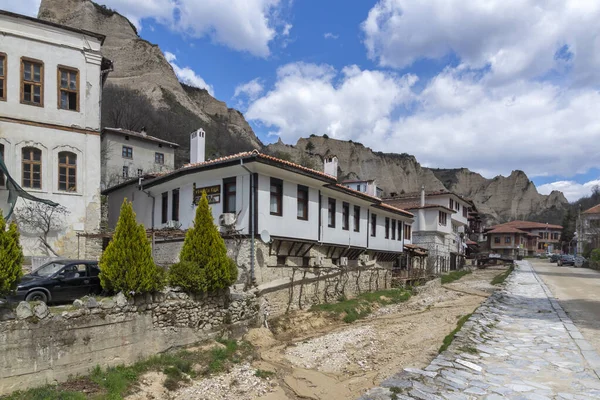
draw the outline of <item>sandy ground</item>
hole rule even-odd
[[[565,311],[584,336],[600,354],[600,272],[589,269],[566,266],[559,267],[556,263],[551,263],[547,260],[529,260],[540,278],[544,281]]]
[[[407,367],[424,368],[436,356],[444,337],[455,328],[458,318],[475,310],[483,300],[497,288],[490,285],[492,278],[503,271],[504,267],[478,270],[451,284],[441,286],[438,279],[419,289],[421,293],[412,297],[405,303],[384,307],[374,311],[369,317],[349,324],[315,313],[304,311],[289,314],[270,327],[251,330],[244,338],[256,346],[261,358],[250,365],[244,364],[225,374],[196,381],[187,387],[171,393],[157,392],[156,379],[147,378],[141,388],[142,395],[131,400],[166,398],[170,399],[269,400],[288,400],[311,399],[344,400],[358,397],[386,378]],[[257,369],[275,372],[273,376],[265,380],[253,375]]]

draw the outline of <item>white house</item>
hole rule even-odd
[[[102,153],[102,187],[106,188],[138,176],[151,173],[158,173],[172,171],[175,165],[175,150],[180,145],[147,134],[144,129],[140,132],[117,128],[104,128],[101,135]]]
[[[405,194],[392,198],[384,199],[385,203],[400,208],[407,210],[417,215],[413,227],[413,243],[426,248],[431,257],[438,258],[443,267],[449,266],[452,270],[456,265],[458,256],[464,256],[467,248],[467,237],[469,222],[469,215],[473,204],[455,193],[447,191],[432,192],[426,193],[423,187],[420,193]]]
[[[340,183],[349,188],[377,197],[381,198],[383,195],[383,190],[377,187],[376,180],[372,179],[368,180],[345,180]]]
[[[578,254],[583,254],[588,249],[592,249],[600,247],[600,204],[599,204],[580,213],[577,223],[577,250]]]
[[[131,200],[139,222],[150,228],[158,229],[176,226],[186,229],[192,226],[197,202],[203,191],[207,192],[215,221],[219,224],[224,237],[242,238],[251,240],[261,238],[260,242],[269,246],[268,253],[250,262],[258,268],[295,263],[299,265],[351,265],[361,260],[391,265],[402,253],[404,242],[411,243],[404,236],[405,227],[412,225],[412,214],[403,210],[383,203],[380,199],[348,188],[337,183],[335,164],[338,158],[332,157],[325,160],[325,173],[311,169],[255,151],[241,153],[208,161],[204,160],[204,135],[195,135],[191,139],[192,163],[176,170],[150,179],[134,180],[115,186],[104,191],[108,197],[109,227],[114,228],[118,219],[119,209],[125,198]]]
[[[43,216],[43,207],[31,207],[32,202],[19,198],[14,208],[14,216],[19,222],[25,255],[45,255],[77,256],[77,232],[98,230],[100,221],[100,104],[103,81],[111,67],[110,61],[103,59],[100,50],[105,36],[0,10],[0,151],[11,177],[26,191],[40,198],[51,200],[66,208],[67,214],[55,213],[50,218],[51,223],[45,225],[52,210]],[[6,212],[13,207],[8,202],[7,178],[0,179],[0,207]]]

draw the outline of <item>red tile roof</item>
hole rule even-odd
[[[515,220],[517,221],[512,221],[502,224],[496,225],[491,227],[491,229],[495,229],[496,227],[507,226],[523,230],[536,229],[562,229],[563,227],[559,225],[554,225],[545,223],[533,222],[529,221]]]
[[[381,199],[375,196],[370,195],[345,186],[341,184],[336,184],[334,185],[328,186],[336,190],[343,191],[356,196],[362,197],[366,199],[377,203],[376,205],[382,208],[386,208],[392,211],[396,212],[400,212],[408,216],[413,217],[414,215],[402,208],[383,203]]]
[[[600,204],[597,205],[583,212],[583,214],[600,214]]]
[[[528,234],[528,232],[509,226],[496,226],[491,230],[487,232],[488,234],[505,233],[513,233]]]
[[[179,144],[162,139],[152,136],[148,135],[144,132],[138,132],[120,128],[112,128],[108,127],[103,129],[103,131],[107,131],[113,133],[119,134],[125,136],[132,136],[140,139],[154,142],[163,144],[177,148]]]
[[[396,200],[388,199],[383,201],[387,204],[407,210],[416,209],[440,208],[448,212],[452,213],[456,213],[456,211],[444,206],[436,204],[427,203],[423,206],[420,205],[420,201],[416,201]]]

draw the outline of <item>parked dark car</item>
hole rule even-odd
[[[567,265],[574,266],[575,264],[575,256],[566,254],[562,254],[559,258],[557,264],[559,266]]]
[[[551,254],[549,257],[549,261],[553,263],[558,261],[558,260],[560,256],[559,254]]]
[[[23,276],[17,288],[16,294],[8,298],[9,301],[25,301],[62,302],[66,302],[74,300],[90,294],[100,294],[101,288],[99,277],[100,272],[97,261],[71,260],[54,260],[43,265],[32,272]]]

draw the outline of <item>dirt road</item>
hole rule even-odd
[[[579,329],[584,337],[595,347],[596,351],[600,353],[600,272],[589,269],[564,266],[558,267],[556,263],[551,263],[546,260],[532,260],[531,264],[539,276],[549,288],[560,304]]]

